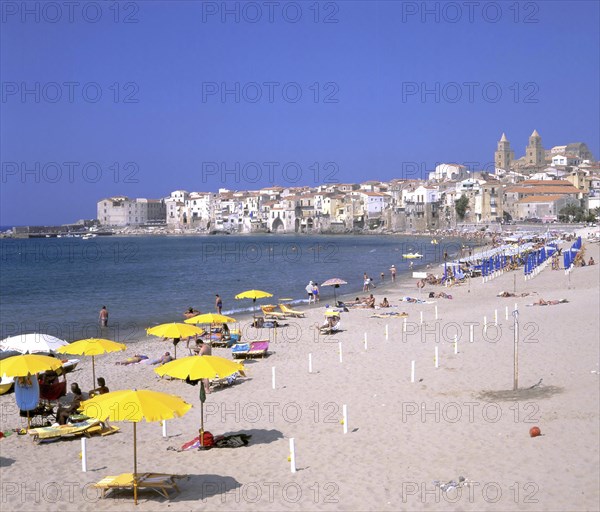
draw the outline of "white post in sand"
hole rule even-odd
[[[343,412],[343,421],[342,419],[343,425],[343,433],[346,434],[348,433],[348,422],[347,405],[345,404],[344,403],[342,408]]]
[[[343,361],[342,347],[342,343],[340,340],[339,345],[339,362],[342,363]]]
[[[458,354],[458,335],[455,335],[454,338],[454,353],[455,355]]]
[[[385,339],[388,340],[389,338],[389,333],[388,324],[386,324],[385,327]]]
[[[494,324],[497,325],[498,323],[498,311],[499,310],[495,309],[494,314]]]
[[[423,324],[423,311],[421,311],[420,314],[420,324]]]
[[[506,306],[505,309],[505,320],[509,321],[509,313],[508,306]]]
[[[272,370],[272,389],[276,389],[276,375],[275,368],[273,365]]]
[[[308,358],[308,363],[309,373],[312,373],[312,353],[309,353]]]
[[[438,307],[436,304],[435,309],[435,320],[438,320]]]
[[[166,420],[162,420],[162,435],[165,439],[166,438],[168,437],[167,430],[167,422]]]
[[[469,326],[469,339],[470,343],[473,343],[474,341],[474,326],[475,325],[471,324]]]
[[[434,351],[434,364],[435,368],[439,368],[439,353],[438,346],[435,346]]]
[[[82,466],[82,470],[83,472],[87,472],[87,455],[86,442],[86,438],[82,436],[81,443],[81,450]]]
[[[406,333],[407,331],[407,319],[408,318],[404,317],[403,324],[403,332]]]
[[[290,456],[290,468],[292,473],[296,473],[296,462],[295,447],[294,438],[290,438],[289,442]]]
[[[411,383],[414,383],[415,381],[415,360],[411,361]]]
[[[483,327],[484,327],[484,331],[487,331],[487,316],[484,316]]]
[[[518,390],[518,347],[519,335],[518,328],[519,330],[518,317],[518,311],[515,303],[515,309],[513,313],[514,317],[514,376],[513,389],[514,391]]]

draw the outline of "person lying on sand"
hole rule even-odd
[[[567,303],[568,301],[567,299],[553,300],[551,300],[547,301],[540,297],[539,301],[533,303],[532,306],[538,306],[555,305],[563,303]]]
[[[174,359],[170,354],[169,352],[165,352],[165,354],[159,358],[153,360],[149,362],[149,364],[154,365],[162,365],[174,360]]]
[[[520,294],[516,294],[511,292],[505,291],[498,293],[497,296],[498,297],[502,297],[506,298],[513,297],[524,297],[529,295],[529,292],[524,292]]]
[[[129,358],[124,361],[117,362],[114,364],[119,365],[128,365],[135,364],[148,359],[148,356],[144,355],[136,354],[135,355]]]

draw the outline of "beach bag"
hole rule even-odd
[[[203,445],[205,448],[214,446],[214,436],[209,431],[205,431],[203,435]]]

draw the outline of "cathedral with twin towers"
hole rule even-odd
[[[534,129],[525,148],[525,155],[519,159],[515,159],[515,155],[504,132],[498,142],[494,160],[496,169],[500,169],[505,172],[514,171],[524,172],[529,174],[537,172],[542,170],[548,166],[553,165],[564,160],[567,165],[576,165],[586,160],[593,161],[593,157],[586,144],[581,142],[568,144],[563,146],[556,146],[548,150],[545,150],[542,143],[542,139],[538,132]]]

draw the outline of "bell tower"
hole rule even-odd
[[[514,159],[514,151],[511,150],[509,141],[503,132],[501,138],[497,145],[497,149],[495,153],[495,167],[501,169],[505,171],[509,171],[511,167],[512,163]]]
[[[538,166],[544,165],[545,161],[545,154],[544,149],[542,145],[542,139],[537,130],[534,130],[532,134],[529,138],[529,142],[526,148],[525,157],[527,165]]]

